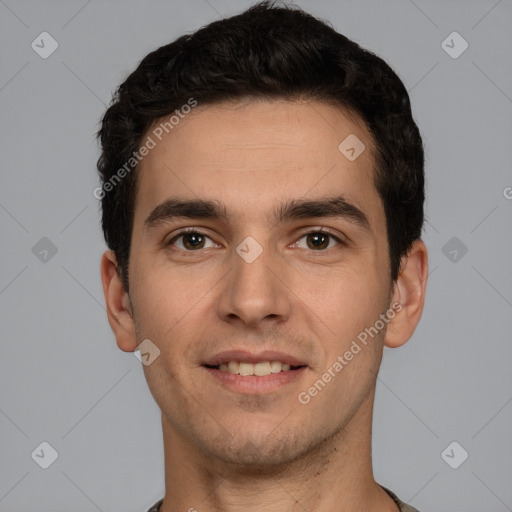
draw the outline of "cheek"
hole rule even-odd
[[[386,284],[372,262],[367,262],[367,264],[359,266],[353,266],[337,272],[330,272],[328,276],[318,279],[306,280],[302,282],[302,297],[307,298],[307,302],[317,314],[319,318],[323,320],[334,334],[354,335],[369,324],[373,324],[386,307],[388,288]]]
[[[137,274],[137,282],[133,289],[133,300],[137,315],[136,319],[142,335],[164,338],[171,334],[174,329],[187,317],[194,314],[194,310],[199,304],[207,289],[208,284],[207,280],[192,278],[182,269],[171,269],[157,268],[148,264],[143,272]]]
[[[161,370],[170,375],[179,378],[179,374],[195,368],[196,362],[193,356],[197,347],[197,340],[208,340],[212,326],[214,306],[211,299],[216,286],[220,286],[219,280],[222,275],[212,272],[191,275],[191,270],[184,267],[171,269],[151,268],[148,264],[146,272],[138,275],[138,286],[133,288],[135,317],[139,341],[148,338],[156,344],[161,352]]]
[[[388,289],[377,272],[360,270],[340,273],[324,287],[324,292],[317,295],[314,305],[316,315],[323,320],[329,329],[324,331],[325,337],[321,336],[321,342],[324,354],[321,367],[315,369],[315,380],[330,381],[329,390],[323,398],[328,401],[332,398],[333,402],[339,405],[340,411],[352,401],[351,394],[357,390],[364,395],[370,388],[378,371],[382,353],[384,330],[375,331],[371,329],[379,319],[379,315],[386,311]],[[311,321],[319,324],[314,314]]]
[[[327,383],[328,389],[323,398],[318,401],[318,407],[323,403],[332,403],[332,414],[346,414],[347,408],[354,406],[365,396],[373,384],[377,374],[382,356],[384,329],[375,329],[375,325],[386,308],[387,289],[373,279],[361,279],[356,276],[349,280],[347,276],[344,282],[332,288],[332,294],[329,301],[325,297],[322,307],[317,310],[319,315],[323,315],[329,325],[330,333],[321,341],[325,355],[321,368],[316,369],[313,384],[322,389],[322,383],[314,384],[320,380]]]

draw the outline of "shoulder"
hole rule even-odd
[[[400,512],[420,512],[419,510],[405,503],[401,500],[398,497],[398,496],[388,489],[381,485],[382,489],[384,489],[390,496],[395,502],[398,506],[400,510]],[[149,511],[152,512],[154,511]]]
[[[159,512],[161,505],[163,501],[163,498],[162,498],[150,508],[147,512]]]

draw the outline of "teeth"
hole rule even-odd
[[[254,365],[254,375],[261,376],[265,376],[271,374],[271,363],[269,362],[261,362]]]
[[[271,373],[278,373],[280,372],[282,367],[282,363],[279,361],[274,361],[270,363],[271,367]]]
[[[239,370],[238,373],[243,376],[249,376],[254,375],[254,366],[253,364],[240,362],[239,366]]]
[[[219,370],[233,374],[238,374],[244,376],[265,376],[283,371],[288,371],[292,368],[290,365],[279,361],[267,361],[254,364],[243,362],[233,361],[229,361],[229,363],[223,363],[219,365]]]

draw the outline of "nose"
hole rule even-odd
[[[239,252],[233,251],[231,258],[231,271],[227,275],[219,294],[219,299],[217,308],[219,316],[226,322],[254,327],[262,323],[282,323],[289,317],[291,307],[290,298],[291,291],[286,287],[286,264],[268,248],[263,249],[261,253],[253,261],[250,252],[256,249],[249,246],[239,247]],[[244,255],[243,248],[248,250]]]

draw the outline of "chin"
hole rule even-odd
[[[277,472],[281,467],[289,465],[295,459],[300,456],[301,450],[282,449],[286,444],[280,444],[279,446],[252,442],[248,441],[242,445],[234,448],[232,445],[226,450],[215,453],[216,458],[228,463],[236,465],[238,470],[249,473],[265,471],[267,473],[274,468]]]
[[[266,433],[262,432],[242,433],[240,430],[231,437],[224,434],[215,439],[203,439],[203,446],[210,457],[224,463],[235,465],[237,470],[247,474],[277,471],[308,454],[311,450],[315,450],[317,444],[321,443],[325,438],[316,442],[308,437],[304,430],[296,428],[293,433],[274,430]]]

